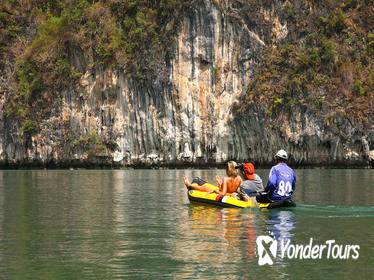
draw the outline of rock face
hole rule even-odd
[[[57,105],[51,106],[51,116],[39,124],[40,130],[26,137],[20,129],[20,124],[5,115],[6,94],[2,96],[0,102],[0,162],[2,166],[19,166],[26,165],[67,167],[72,166],[179,166],[183,165],[214,166],[231,159],[240,161],[251,160],[258,164],[267,165],[272,163],[275,152],[282,147],[291,153],[291,163],[303,165],[323,165],[366,166],[373,160],[374,140],[374,129],[368,130],[343,118],[334,120],[336,124],[329,124],[318,118],[314,112],[298,107],[293,112],[283,112],[271,121],[267,120],[264,110],[255,105],[243,112],[238,113],[235,106],[256,72],[261,51],[267,43],[268,37],[259,26],[252,25],[251,21],[238,17],[228,3],[221,1],[206,0],[193,12],[185,16],[176,44],[174,56],[163,61],[168,67],[167,79],[157,75],[145,80],[136,80],[130,77],[121,69],[93,69],[86,72],[80,79],[81,91],[64,90]],[[276,6],[265,10],[260,10],[268,19],[280,40],[288,34],[287,25],[276,15]],[[86,64],[84,55],[79,55],[75,64]]]

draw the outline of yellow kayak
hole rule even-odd
[[[271,203],[258,203],[254,200],[251,199],[247,202],[230,196],[230,194],[224,195],[219,194],[215,193],[211,193],[203,192],[191,189],[188,192],[188,197],[191,202],[201,203],[213,205],[221,207],[230,208],[252,208],[256,207],[263,208],[267,208]],[[218,191],[218,187],[208,183],[203,184],[203,185]],[[193,183],[192,185],[197,185],[197,183]]]

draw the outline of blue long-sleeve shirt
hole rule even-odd
[[[296,186],[296,176],[293,170],[285,163],[279,163],[272,168],[269,175],[269,180],[265,188],[266,191],[269,191],[269,198],[274,201],[287,199],[291,198]]]

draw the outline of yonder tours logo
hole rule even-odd
[[[258,264],[261,266],[267,264],[272,265],[275,259],[278,257],[282,259],[286,258],[291,259],[320,259],[324,258],[329,259],[338,259],[342,260],[353,259],[358,259],[360,247],[359,245],[347,245],[339,244],[334,240],[328,240],[321,244],[314,244],[312,237],[310,239],[308,244],[291,244],[291,239],[283,239],[278,241],[269,236],[258,236],[257,241]],[[280,245],[280,249],[278,253],[278,245]]]
[[[277,241],[272,238],[269,236],[259,236],[256,241],[257,244],[258,256],[259,257],[258,264],[261,265],[267,264],[271,265],[273,264],[273,260],[276,256],[277,250]]]

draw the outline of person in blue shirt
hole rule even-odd
[[[288,157],[287,152],[283,150],[279,150],[275,156],[277,164],[271,168],[268,182],[265,187],[267,194],[261,195],[256,198],[257,202],[267,203],[271,202],[287,200],[291,200],[294,191],[296,186],[296,176],[294,171],[286,163]]]

